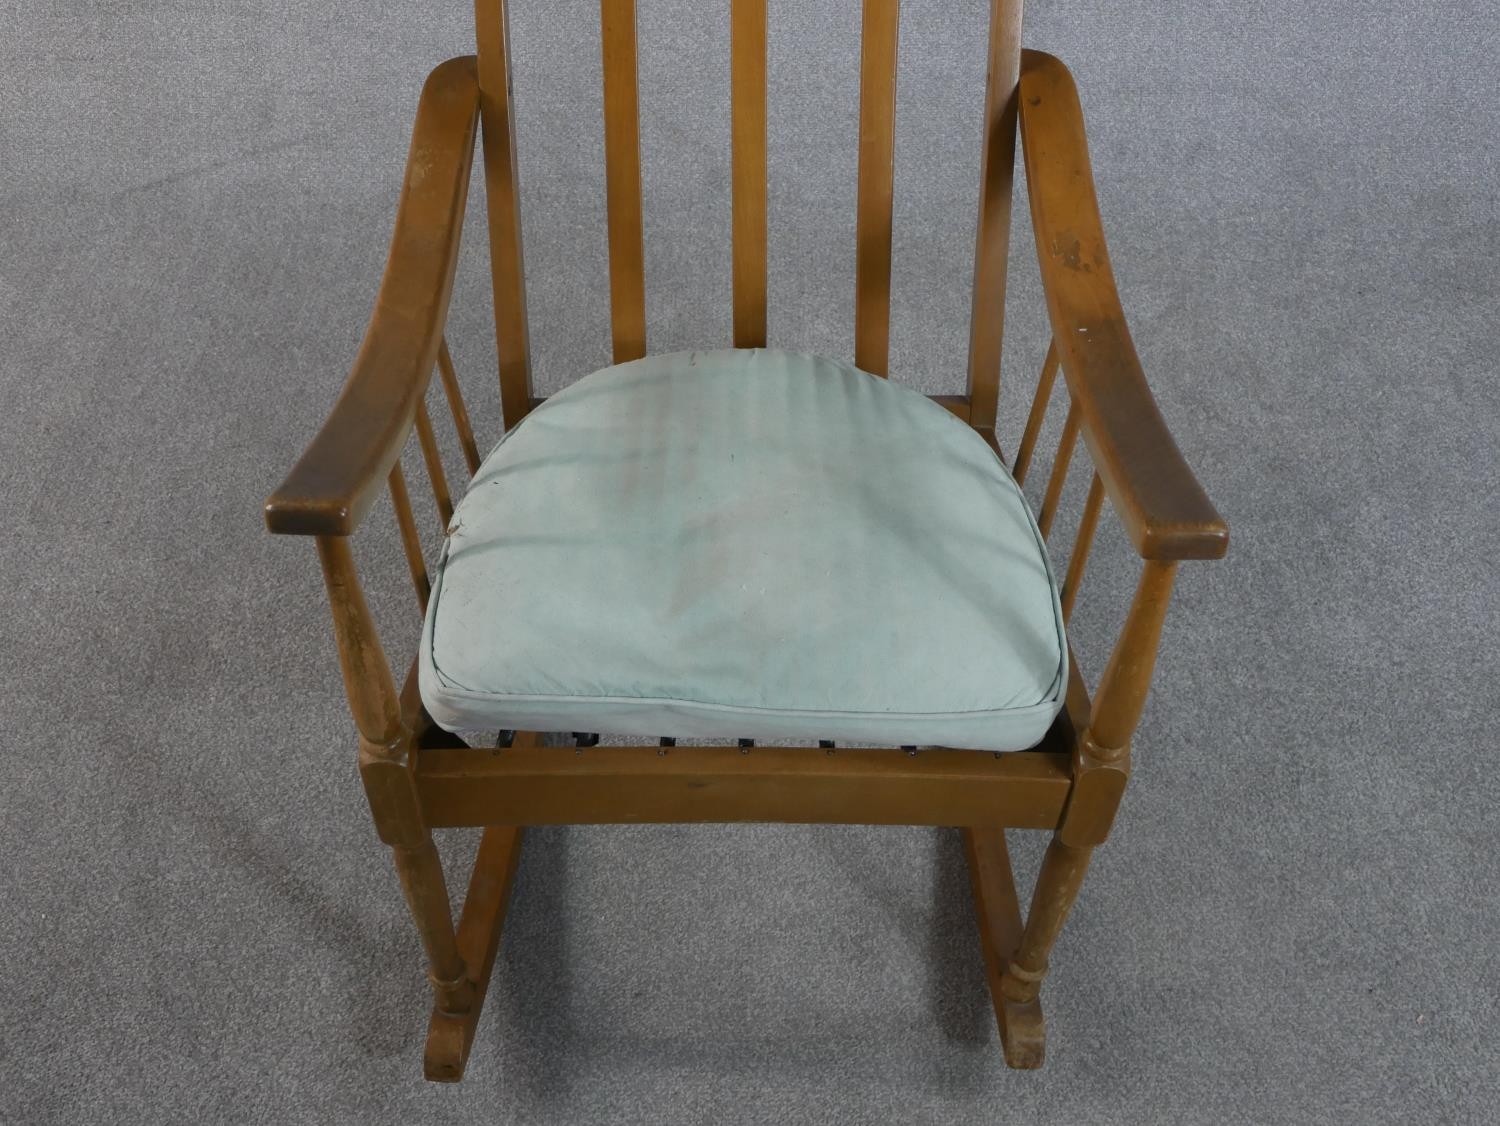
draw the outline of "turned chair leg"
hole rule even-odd
[[[1092,848],[1070,846],[1055,836],[1046,850],[1019,945],[1003,973],[1001,986],[1007,998],[1019,1004],[1025,1004],[1036,999],[1047,971],[1050,952],[1075,901],[1092,855]]]
[[[523,829],[513,826],[493,826],[485,830],[473,870],[457,935],[458,950],[471,983],[472,999],[467,1011],[457,1014],[444,1010],[441,1004],[435,1005],[430,1021],[423,1066],[428,1080],[455,1081],[462,1079],[502,937],[502,929],[519,860]]]
[[[475,986],[457,946],[446,883],[438,853],[428,832],[425,841],[414,845],[395,845],[392,849],[402,889],[421,938],[429,963],[428,976],[434,991],[436,1007],[447,1014],[460,1015],[468,1012],[474,1001]]]
[[[507,905],[518,862],[522,831],[516,826],[489,826],[482,838],[459,928],[455,930],[444,872],[412,775],[415,735],[402,719],[401,704],[357,577],[346,539],[321,536],[318,541],[347,694],[360,736],[359,769],[378,834],[392,850],[402,889],[427,955],[435,999],[423,1065],[428,1079],[454,1081],[463,1075],[497,952]],[[536,735],[516,736],[517,746],[535,745]]]
[[[1055,836],[1046,852],[1023,927],[1003,829],[975,827],[964,834],[989,985],[1006,1062],[1011,1068],[1030,1069],[1041,1067],[1045,1056],[1045,1023],[1038,993],[1047,971],[1049,955],[1076,898],[1093,849],[1072,845]]]
[[[520,826],[490,826],[483,834],[459,925],[455,931],[442,865],[429,830],[423,822],[409,770],[404,764],[371,754],[368,747],[362,754],[361,768],[381,836],[391,844],[404,894],[429,959],[429,977],[435,997],[424,1056],[424,1072],[430,1080],[455,1081],[463,1076],[500,943],[504,919],[518,863],[522,834]]]
[[[1006,1062],[1012,1068],[1028,1069],[1042,1067],[1045,1054],[1045,1024],[1039,998],[1040,985],[1046,973],[1049,954],[1076,897],[1093,849],[1073,846],[1055,837],[1045,855],[1026,921],[1022,924],[1004,831],[998,828],[977,828],[964,831],[989,985]]]
[[[1024,1001],[1011,1000],[1003,990],[1003,976],[1022,938],[1023,926],[1004,830],[995,826],[965,829],[963,833],[989,989],[1007,1065],[1018,1068],[1033,1068],[1041,1065],[1045,1042],[1045,1024],[1040,1003],[1035,995]]]
[[[429,958],[429,973],[440,1007],[452,1013],[465,1013],[472,1003],[473,988],[458,950],[441,863],[421,811],[420,800],[410,774],[411,733],[402,724],[400,701],[359,581],[347,540],[341,537],[319,537],[317,543],[329,597],[345,686],[360,737],[359,768],[379,837],[392,847],[401,885]]]
[[[996,1006],[1009,1018],[1002,1020],[1002,1040],[1008,1066],[1026,1069],[1042,1067],[1045,1056],[1045,1031],[1041,1020],[1039,1000],[1040,986],[1047,973],[1049,954],[1075,901],[1092,854],[1092,848],[1070,846],[1054,836],[1044,856],[1020,941],[1000,976]]]
[[[1040,1068],[1045,1055],[1045,1031],[1039,999],[1051,952],[1079,892],[1095,847],[1106,839],[1130,773],[1130,742],[1144,703],[1176,565],[1152,561],[1145,565],[1125,627],[1103,675],[1092,709],[1086,698],[1070,717],[1080,734],[1073,749],[1073,785],[1064,813],[1043,858],[1025,924],[1022,928],[1002,829],[971,830],[966,836],[992,995],[1007,1063],[1016,1068]]]

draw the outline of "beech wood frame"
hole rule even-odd
[[[1070,404],[1038,523],[1050,532],[1076,441],[1081,437],[1094,470],[1062,591],[1065,616],[1071,610],[1106,497],[1143,561],[1135,595],[1092,699],[1073,663],[1064,712],[1036,749],[1014,753],[793,748],[652,746],[557,749],[524,732],[496,748],[472,748],[434,726],[421,705],[413,666],[398,689],[359,584],[349,540],[383,486],[389,490],[417,598],[424,609],[431,584],[399,457],[415,429],[443,523],[453,507],[424,395],[438,370],[470,475],[480,459],[444,334],[477,132],[481,131],[504,426],[516,426],[532,408],[507,18],[504,0],[476,0],[478,56],[450,59],[429,76],[420,101],[388,264],[367,334],[340,399],[264,512],[272,532],[314,536],[324,574],[345,685],[359,736],[359,767],[379,836],[389,847],[426,952],[435,997],[424,1060],[429,1079],[461,1078],[493,966],[525,825],[568,823],[773,821],[961,826],[990,988],[1007,1063],[1039,1067],[1046,1039],[1038,994],[1050,954],[1095,849],[1107,836],[1130,770],[1131,738],[1142,711],[1178,561],[1222,557],[1228,529],[1192,476],[1152,399],[1130,338],[1109,264],[1073,78],[1057,58],[1020,48],[1020,0],[992,0],[967,394],[935,397],[997,448],[995,436],[1015,139],[1018,126],[1052,338],[1012,472],[1025,478],[1059,370]],[[855,357],[862,369],[885,376],[888,356],[897,0],[863,0]],[[647,354],[634,0],[601,0],[613,354],[617,362]],[[731,0],[733,343],[741,348],[766,344],[766,0]],[[467,900],[455,928],[433,827],[484,827]],[[1004,829],[1046,829],[1052,834],[1024,924],[1007,851]]]

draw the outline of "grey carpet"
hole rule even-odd
[[[417,944],[364,806],[312,549],[264,534],[258,506],[312,432],[353,357],[382,261],[414,99],[425,69],[471,41],[466,4],[13,0],[0,4],[0,528],[0,1119],[15,1122],[1488,1122],[1500,1103],[1497,706],[1500,384],[1496,377],[1500,21],[1489,3],[1033,3],[1027,41],[1067,57],[1083,88],[1114,256],[1145,365],[1183,447],[1234,527],[1230,559],[1184,570],[1125,806],[1054,956],[1046,1070],[1020,1075],[1001,1066],[956,837],[952,832],[773,827],[546,830],[532,834],[468,1080],[442,1089],[418,1078],[427,999]],[[608,359],[595,3],[517,0],[513,13],[537,382],[551,391]],[[981,0],[908,0],[902,17],[894,373],[929,391],[961,387],[983,54]],[[857,3],[773,4],[772,338],[844,356],[851,350]],[[651,346],[666,349],[726,341],[729,325],[726,5],[641,0]],[[497,437],[482,244],[466,249],[450,333],[486,443]],[[1011,446],[1045,340],[1032,248],[1017,235],[1005,409]],[[1090,675],[1129,590],[1128,554],[1112,532],[1080,604],[1078,632]],[[359,546],[388,633],[407,642],[414,626],[387,510]],[[1027,881],[1039,854],[1030,840],[1016,848]],[[444,836],[460,873],[471,839]]]

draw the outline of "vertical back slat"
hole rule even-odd
[[[517,167],[511,93],[511,55],[506,0],[476,0],[476,31],[484,166],[498,363],[503,419],[507,430],[520,423],[532,406],[532,391]]]
[[[1037,438],[1049,404],[1059,364],[1055,340],[1049,346],[1014,464],[1013,475],[1018,484],[1024,482]]]
[[[426,567],[420,539],[411,507],[409,495],[400,462],[396,460],[387,479],[409,570],[422,612],[425,616],[430,593],[430,581]]]
[[[888,374],[894,156],[894,130],[899,0],[864,0],[861,67],[855,313],[855,366],[882,377]]]
[[[766,51],[767,43],[766,0],[731,0],[731,118],[732,168],[733,342],[736,348],[763,347],[766,342],[767,266]]]
[[[636,14],[635,0],[601,0],[601,30],[604,102],[606,182],[613,350],[614,363],[622,363],[646,355],[645,294],[638,97]]]
[[[1022,0],[992,0],[981,167],[981,177],[972,296],[968,383],[972,426],[993,429],[997,417],[1014,165],[1019,73]]]
[[[476,473],[481,462],[471,423],[458,381],[447,342],[445,336],[440,343],[438,364],[444,391],[448,401],[470,476]]]

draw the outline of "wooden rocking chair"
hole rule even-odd
[[[477,0],[478,54],[439,65],[422,92],[387,269],[366,337],[340,399],[265,511],[270,531],[316,538],[369,802],[426,949],[435,996],[424,1062],[430,1080],[462,1077],[497,950],[525,825],[760,821],[951,826],[963,829],[998,1030],[1011,1067],[1039,1067],[1045,1046],[1039,992],[1052,948],[1123,791],[1178,561],[1224,556],[1228,530],[1184,463],[1148,390],[1122,311],[1103,238],[1074,83],[1061,61],[1020,47],[1021,0],[992,0],[967,394],[926,398],[887,382],[897,0],[863,0],[854,365],[766,349],[766,0],[732,0],[733,350],[652,357],[646,341],[634,0],[602,0],[602,59],[614,364],[543,403],[531,394],[506,0]],[[505,441],[482,462],[444,337],[477,128],[481,129]],[[1006,465],[995,439],[1015,138],[1018,125],[1052,337],[1016,458]],[[426,628],[420,654],[398,689],[357,578],[349,540],[383,487],[388,488]],[[1139,583],[1092,700],[1063,637],[1106,497],[1142,561]],[[1045,545],[1079,436],[1094,470],[1063,582],[1053,585]],[[399,458],[414,428],[448,538],[435,569],[425,559]],[[1069,404],[1044,501],[1034,521],[1019,494],[1060,368]],[[432,828],[485,827],[466,902],[456,929]],[[424,398],[437,370],[473,481],[456,514]],[[1052,834],[1023,925],[1004,829],[1045,829]],[[827,526],[851,542],[809,567],[793,533]],[[445,729],[480,730],[502,730],[496,746],[474,747]],[[545,746],[536,731],[577,731],[577,752]],[[596,746],[598,731],[652,736],[626,747]],[[729,521],[694,505],[731,503]],[[765,746],[798,730],[805,746]],[[783,603],[808,626],[789,632]],[[704,624],[728,631],[703,642]]]

